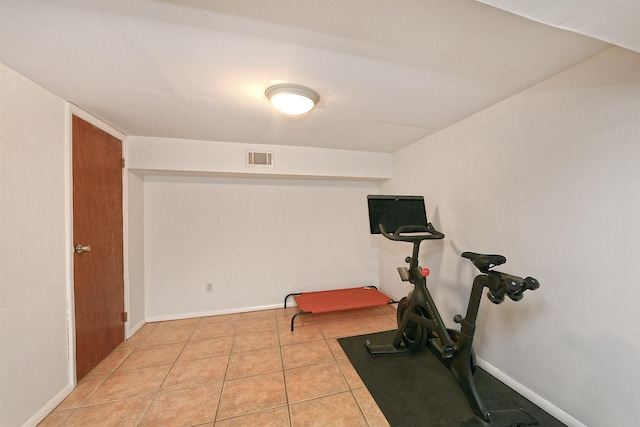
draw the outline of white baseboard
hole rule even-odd
[[[511,378],[501,371],[481,358],[477,358],[478,364],[480,367],[512,389],[524,397],[561,422],[570,427],[586,427],[586,426],[550,402]]]
[[[74,387],[72,384],[68,384],[59,392],[48,402],[27,420],[21,427],[35,427],[56,407],[73,391]]]
[[[132,336],[148,322],[164,321],[169,320],[176,320],[199,317],[227,314],[248,312],[272,309],[282,308],[282,304],[269,305],[252,307],[237,309],[180,314],[147,317],[146,321],[142,320],[130,328],[130,336]],[[46,404],[24,423],[22,427],[35,427],[58,405],[73,391],[74,387],[72,384],[68,384],[59,392]]]
[[[265,310],[283,308],[283,304],[274,304],[272,305],[256,306],[237,309],[217,310],[202,312],[187,313],[163,315],[159,316],[146,316],[146,322],[154,322],[172,320],[189,319],[187,318],[204,317],[217,315],[241,313]]]

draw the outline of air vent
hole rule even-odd
[[[263,152],[247,151],[246,156],[246,165],[251,166],[272,167],[274,166],[273,159],[273,152]]]

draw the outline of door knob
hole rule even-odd
[[[85,245],[77,244],[74,249],[75,253],[80,254],[84,252],[87,252],[91,251],[91,246],[89,245]]]

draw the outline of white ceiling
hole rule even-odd
[[[640,0],[514,0],[478,0],[480,1],[545,24],[579,33],[635,51],[640,53]]]
[[[393,152],[581,62],[611,46],[606,42],[548,26],[473,0],[58,0],[0,0],[0,61],[64,99],[70,101],[128,135],[320,147],[370,151]],[[322,101],[311,113],[293,120],[272,111],[263,91],[276,81],[304,84],[318,91]],[[574,30],[599,37],[613,43],[640,50],[638,45],[628,45],[616,39],[579,28]],[[528,11],[527,1],[486,0],[502,7],[511,2]],[[539,13],[534,19],[548,23]]]

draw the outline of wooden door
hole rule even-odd
[[[76,353],[76,371],[78,380],[86,374],[124,339],[124,284],[123,249],[122,165],[122,142],[98,128],[73,115],[72,130],[73,184],[73,225],[74,257],[74,286]],[[78,245],[86,247],[78,249]]]

